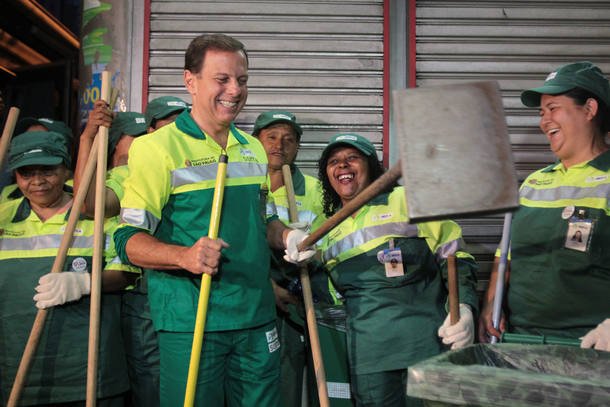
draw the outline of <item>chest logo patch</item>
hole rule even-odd
[[[76,257],[72,262],[72,270],[75,271],[81,272],[86,270],[87,268],[87,261],[82,257]]]
[[[586,178],[585,182],[590,183],[592,183],[604,181],[608,179],[608,175],[599,175],[597,176],[591,176]]]
[[[374,222],[381,221],[389,219],[393,217],[393,213],[391,212],[387,213],[379,214],[372,215],[371,220]]]
[[[201,166],[208,165],[212,164],[216,162],[216,158],[214,156],[210,156],[208,157],[192,159],[186,159],[185,162],[185,166],[188,167]]]
[[[528,184],[533,185],[549,185],[553,183],[553,179],[543,180],[532,179],[528,181]]]

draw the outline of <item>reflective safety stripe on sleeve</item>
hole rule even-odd
[[[126,223],[130,225],[135,227],[140,228],[147,230],[151,235],[155,231],[157,227],[160,222],[160,220],[151,213],[142,209],[130,208],[121,208],[121,212],[120,214],[122,223]]]

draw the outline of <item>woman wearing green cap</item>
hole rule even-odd
[[[493,271],[479,323],[479,336],[481,341],[488,341],[487,335],[500,336],[501,331],[522,334],[552,336],[578,340],[582,338],[581,347],[610,351],[610,261],[610,154],[606,138],[610,129],[610,84],[598,67],[586,61],[563,65],[548,75],[543,86],[524,91],[520,96],[524,105],[539,108],[540,120],[539,125],[559,161],[529,175],[520,187],[520,208],[514,215],[511,231],[510,287],[507,291],[506,318],[502,318],[499,330],[493,328],[491,315],[495,289],[496,270]]]
[[[0,356],[0,404],[6,404],[38,308],[49,310],[43,332],[28,374],[19,405],[57,405],[61,403],[76,403],[71,405],[83,405],[86,393],[86,371],[88,347],[90,274],[93,249],[93,221],[81,220],[77,223],[74,239],[68,251],[63,273],[50,273],[68,219],[73,197],[63,189],[69,173],[67,166],[69,157],[61,135],[53,132],[25,132],[14,141],[9,152],[9,169],[14,172],[17,184],[24,197],[3,203],[0,214],[0,324],[2,342]],[[102,299],[102,305],[99,343],[98,406],[122,406],[122,393],[129,389],[119,321],[120,295],[107,293]],[[118,223],[106,222],[105,232],[109,235],[104,253],[106,264],[102,277],[103,291],[119,291],[127,285],[129,278],[124,272],[134,270],[117,262],[110,234]]]
[[[407,368],[414,363],[442,352],[448,344],[455,349],[472,343],[474,336],[473,314],[478,304],[474,271],[476,267],[473,257],[457,248],[462,232],[456,223],[447,221],[412,224],[408,222],[404,188],[392,186],[333,229],[319,243],[323,259],[335,286],[344,298],[347,315],[347,345],[350,368],[352,392],[357,406],[399,406],[419,404],[418,400],[408,399],[405,394]],[[325,215],[330,216],[350,201],[384,172],[370,140],[356,134],[340,134],[333,137],[325,148],[319,161],[319,175],[323,188],[323,203]],[[447,315],[447,255],[456,253],[461,300],[461,318],[457,324],[449,326]],[[314,223],[314,230],[324,219],[319,218]]]

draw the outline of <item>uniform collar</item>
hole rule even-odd
[[[608,150],[586,163],[586,165],[591,166],[603,172],[607,172],[610,168],[610,150]],[[552,172],[563,168],[563,164],[559,160],[554,163],[548,166],[541,170],[541,172]]]
[[[12,223],[17,223],[26,220],[30,215],[32,211],[31,206],[28,199],[22,197],[20,202],[11,222]],[[72,208],[71,206],[66,212],[63,221],[67,222],[71,212]],[[82,214],[79,216],[79,220],[87,219]],[[54,217],[52,217],[46,220],[52,219]]]
[[[176,118],[175,123],[178,129],[194,138],[204,140],[206,139],[206,135],[199,127],[190,115],[190,111],[185,110]],[[248,144],[247,139],[240,134],[238,130],[232,122],[230,128],[230,134],[241,144]]]

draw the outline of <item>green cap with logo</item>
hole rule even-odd
[[[595,95],[610,108],[610,86],[608,80],[597,66],[588,61],[581,61],[562,66],[548,75],[543,86],[523,91],[521,95],[521,100],[524,105],[530,107],[536,107],[540,106],[541,95],[545,94],[552,95],[562,94],[575,88],[580,88],[589,91]]]
[[[146,127],[152,127],[153,122],[156,120],[162,119],[174,113],[179,113],[188,108],[188,104],[180,98],[172,96],[163,96],[154,99],[148,102],[145,113],[146,123]]]
[[[47,118],[42,118],[26,117],[19,120],[16,124],[14,134],[18,135],[26,132],[28,128],[34,125],[40,125],[44,127],[49,131],[61,134],[64,138],[65,142],[67,146],[71,145],[74,137],[72,131],[63,121],[55,120]]]
[[[127,135],[135,137],[148,133],[147,132],[148,127],[146,123],[146,119],[143,114],[136,112],[118,112],[113,119],[112,124],[109,130],[108,147],[108,151],[110,155],[114,153],[116,146],[123,135]]]
[[[342,133],[333,136],[329,141],[328,145],[324,149],[322,153],[322,158],[329,154],[332,150],[338,146],[344,145],[356,148],[358,150],[366,156],[371,156],[377,153],[374,146],[367,138],[355,133]]]
[[[277,110],[273,110],[271,111],[263,112],[256,119],[252,135],[256,137],[260,132],[263,129],[272,125],[276,123],[286,123],[290,124],[293,128],[297,136],[297,140],[300,140],[303,131],[299,124],[297,123],[295,115],[287,111]]]
[[[18,168],[31,165],[43,165],[54,166],[62,163],[68,167],[70,159],[64,142],[65,140],[63,135],[59,133],[50,131],[31,131],[20,134],[19,137],[14,138],[11,142],[8,158],[8,169],[12,171]]]

